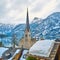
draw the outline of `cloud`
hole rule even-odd
[[[57,4],[56,1],[57,0],[52,0],[47,4],[45,5],[40,13],[41,18],[42,17],[47,15],[45,14],[49,15],[49,13],[55,9]]]
[[[57,5],[55,11],[56,11],[60,12],[60,0],[58,0],[56,1]]]
[[[0,23],[8,23],[12,24],[25,23],[26,19],[26,8],[29,7],[29,11],[30,21],[30,23],[35,16],[37,17],[44,18],[50,14],[56,11],[60,11],[60,0],[0,0]],[[48,4],[48,2],[49,2],[49,3]]]
[[[44,2],[42,6],[41,3],[39,6],[39,4],[35,6],[35,7],[32,12],[33,13],[34,12],[33,16],[34,15],[35,15],[41,18],[43,18],[47,16],[49,14],[51,14],[49,13],[55,9],[57,5],[56,0],[50,0],[48,4],[45,0],[46,3],[44,5]],[[36,6],[37,6],[37,7],[36,8]],[[40,7],[41,6],[43,7]]]
[[[37,0],[34,5],[31,11],[33,13],[34,11],[34,13],[39,11],[51,0],[44,0],[46,1],[42,0],[37,1],[39,0]]]

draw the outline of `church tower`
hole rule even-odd
[[[21,39],[19,43],[19,44],[20,49],[23,45],[23,48],[29,49],[36,41],[36,39],[31,38],[30,27],[29,22],[29,18],[28,9],[27,7],[27,12],[26,21],[26,25],[24,35]]]
[[[26,27],[24,37],[24,47],[26,48],[30,48],[31,46],[31,36],[30,29],[29,20],[28,9],[27,7],[27,11],[26,22]]]

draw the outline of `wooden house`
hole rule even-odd
[[[49,56],[49,57],[38,56],[36,55],[28,54],[26,55],[31,56],[37,59],[38,60],[60,60],[60,42],[59,41],[55,41],[54,45]]]

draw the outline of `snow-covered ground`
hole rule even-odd
[[[54,40],[39,40],[41,41],[37,41],[31,48],[30,47],[29,54],[40,56],[49,57],[49,56],[54,45],[55,40],[54,42]]]

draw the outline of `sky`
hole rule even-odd
[[[60,0],[0,0],[0,23],[11,24],[16,24],[25,23],[26,21],[26,14],[27,8],[28,6],[29,14],[29,20],[31,23],[34,18],[35,17],[42,18],[42,19],[46,18],[46,17],[54,12],[60,12]]]

